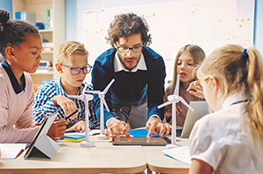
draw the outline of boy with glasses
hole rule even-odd
[[[47,84],[41,85],[38,89],[33,105],[34,110],[33,111],[34,118],[36,122],[41,123],[44,121],[44,117],[48,116],[58,110],[58,118],[66,118],[75,111],[79,109],[79,112],[78,112],[69,118],[69,122],[67,125],[67,130],[70,131],[70,130],[83,131],[85,130],[85,106],[83,101],[77,99],[69,98],[68,95],[80,95],[83,89],[86,84],[84,81],[86,74],[90,72],[92,68],[88,63],[87,57],[88,53],[83,44],[75,41],[66,41],[60,45],[58,49],[58,55],[57,62],[55,65],[56,70],[61,74],[61,78],[53,80]],[[99,124],[96,118],[95,113],[93,107],[93,101],[89,101],[89,108],[90,112],[89,125],[91,129],[95,128],[99,128]],[[91,84],[89,85],[87,90],[92,90]]]
[[[158,105],[163,103],[164,89],[164,80],[166,75],[164,62],[162,57],[147,46],[151,43],[151,37],[148,33],[149,30],[146,21],[133,13],[116,15],[113,22],[110,25],[108,32],[109,37],[106,39],[112,44],[112,49],[110,49],[101,54],[96,60],[92,72],[92,81],[94,90],[103,90],[112,79],[116,79],[106,96],[106,101],[112,112],[108,112],[104,108],[104,124],[107,128],[105,131],[106,136],[110,137],[115,136],[120,137],[120,134],[125,135],[129,140],[130,136],[127,129],[131,128],[146,127],[149,132],[147,137],[150,138],[152,133],[158,133],[159,130],[161,136],[165,133],[169,133],[171,129],[169,125],[161,123],[163,116],[163,109],[157,109]],[[94,95],[95,108],[98,119],[100,115],[100,102],[98,96]]]

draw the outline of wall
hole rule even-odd
[[[66,40],[77,40],[83,42],[88,46],[87,49],[91,47],[85,43],[89,43],[89,41],[83,40],[84,34],[82,38],[83,29],[90,23],[83,23],[83,11],[88,10],[93,10],[107,8],[115,8],[128,6],[143,5],[168,2],[185,1],[183,0],[164,0],[166,1],[160,0],[142,0],[144,1],[138,0],[131,1],[121,0],[88,0],[90,1],[82,0],[75,0],[77,1],[70,0],[66,0],[66,7],[68,4],[68,9],[66,9],[66,24],[67,22],[66,29]],[[254,41],[254,45],[262,54],[263,50],[263,45],[259,42],[263,42],[259,39],[262,34],[262,30],[263,24],[260,24],[261,21],[263,21],[262,10],[263,12],[263,2],[257,2],[260,0],[255,0],[256,7],[255,10],[255,24],[254,35],[255,33]],[[168,62],[167,71],[168,75],[166,81],[169,80],[172,76],[173,63]],[[102,53],[105,49],[104,47],[106,40],[102,38],[97,42],[103,42],[102,47]],[[93,64],[94,55],[91,54],[89,59],[91,64]],[[92,53],[96,50],[92,49],[88,51]],[[174,54],[176,54],[177,50],[174,50]],[[150,46],[154,47],[154,43]],[[107,48],[111,47],[109,44]],[[155,47],[154,50],[158,51]],[[210,51],[204,50],[209,53]],[[72,20],[76,18],[78,20]]]
[[[83,10],[94,9],[104,8],[111,7],[116,7],[143,4],[157,3],[164,2],[168,2],[181,1],[179,0],[132,0],[134,1],[128,0],[74,0],[65,0],[66,6],[66,40],[75,40],[76,38],[77,28],[77,24],[82,21],[81,17]],[[254,40],[255,48],[259,50],[262,56],[263,54],[263,1],[261,0],[255,0],[256,7],[255,8],[255,32]],[[0,9],[4,9],[10,12],[11,16],[10,15],[11,19],[13,19],[12,14],[12,1],[10,0],[1,0],[0,3]]]
[[[81,28],[79,26],[82,21],[82,14],[83,10],[97,9],[102,8],[117,7],[133,5],[138,5],[155,3],[181,1],[179,0],[132,0],[134,1],[128,0],[74,0],[65,0],[66,6],[66,40],[76,40],[76,38],[77,28]],[[255,0],[255,32],[254,41],[255,47],[261,54],[263,57],[263,5],[263,1],[259,0]],[[10,12],[11,16],[10,16],[12,20],[12,1],[10,0],[0,0],[0,9],[4,9]]]
[[[127,6],[139,5],[157,3],[180,1],[182,0],[132,0],[134,1],[126,0],[73,0],[66,0],[66,39],[69,40],[74,40],[78,37],[76,37],[76,33],[79,32],[77,28],[81,28],[82,18],[82,12],[85,10],[116,7]],[[255,36],[254,38],[255,48],[257,48],[261,54],[262,56],[263,54],[263,1],[259,0],[255,0],[256,7],[255,8]]]
[[[263,57],[263,1],[261,0],[256,0],[255,15],[255,30],[254,40],[255,48],[261,53],[262,59]]]

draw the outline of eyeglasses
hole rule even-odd
[[[70,69],[71,70],[71,74],[74,75],[78,75],[82,70],[83,74],[86,74],[90,72],[92,68],[93,67],[88,64],[88,66],[86,67],[81,68],[77,67],[72,67],[72,68],[61,63],[61,65],[65,67]]]
[[[145,46],[138,46],[132,47],[128,47],[118,46],[115,42],[115,44],[117,48],[118,52],[122,53],[126,53],[130,51],[131,49],[134,53],[138,53],[141,52],[144,47]]]

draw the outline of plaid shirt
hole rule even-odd
[[[58,111],[57,118],[57,119],[61,119],[65,118],[65,114],[62,108],[60,107],[56,107],[53,103],[53,97],[57,95],[61,95],[67,97],[69,96],[64,92],[64,91],[61,85],[60,80],[61,79],[56,79],[54,80],[53,80],[47,84],[42,85],[39,87],[33,103],[33,114],[35,122],[39,123],[43,123],[44,119],[43,114],[47,116],[48,116],[57,111]],[[69,118],[69,123],[67,124],[67,128],[71,127],[79,121],[81,120],[85,120],[85,105],[83,101],[81,100],[70,98],[70,99],[74,101],[77,107],[81,109],[82,110],[78,113],[78,117],[74,119]],[[91,129],[95,129],[99,128],[99,123],[97,120],[94,109],[94,104],[92,99],[90,102],[89,100],[89,109],[90,113],[89,120],[89,128]],[[86,83],[83,83],[79,88],[78,94],[76,95],[80,95]],[[93,89],[91,85],[89,85],[87,89],[89,90],[93,90]]]

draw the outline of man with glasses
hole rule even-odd
[[[78,99],[69,98],[68,95],[80,95],[85,85],[88,85],[84,80],[86,76],[86,74],[90,72],[92,68],[88,63],[88,58],[87,60],[88,53],[83,44],[75,41],[66,41],[60,45],[58,49],[57,59],[57,63],[55,65],[56,70],[59,72],[61,77],[39,87],[33,104],[33,115],[36,123],[43,123],[46,115],[47,117],[57,111],[58,115],[57,116],[58,119],[68,119],[69,123],[66,125],[68,131],[85,131],[85,109],[86,107],[83,101]],[[89,108],[90,114],[89,121],[89,125],[91,129],[95,128],[99,128],[99,123],[96,118],[94,108],[93,101],[89,101]],[[76,111],[79,111],[71,117],[68,116]],[[92,90],[92,88],[89,84],[88,89],[88,90]]]
[[[133,13],[116,15],[113,22],[110,25],[108,32],[109,37],[106,39],[112,44],[112,49],[110,49],[101,54],[95,61],[92,72],[92,82],[94,89],[102,91],[112,79],[116,79],[106,96],[106,101],[112,112],[108,112],[104,108],[104,124],[107,128],[105,131],[105,136],[110,137],[124,135],[129,139],[130,137],[128,130],[140,127],[146,127],[149,132],[147,136],[149,139],[152,133],[156,133],[160,132],[161,137],[165,133],[169,133],[171,129],[170,126],[161,122],[163,118],[163,109],[157,109],[157,106],[163,102],[164,91],[165,67],[163,58],[147,46],[151,43],[151,37],[148,33],[149,30],[146,21]],[[97,118],[100,119],[100,102],[98,96],[94,95],[95,110]]]

